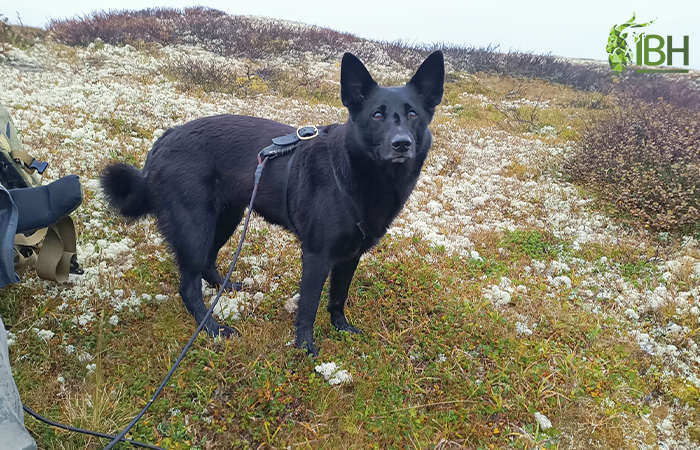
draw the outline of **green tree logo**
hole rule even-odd
[[[641,28],[653,24],[655,20],[645,23],[640,24],[634,22],[636,16],[634,12],[632,18],[628,21],[620,25],[614,25],[611,29],[606,48],[610,66],[616,73],[620,73],[625,70],[629,61],[633,59],[633,51],[628,47],[626,39],[629,33],[622,31],[628,28]],[[644,33],[638,34],[634,32],[635,43],[644,37]]]

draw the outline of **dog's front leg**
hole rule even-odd
[[[361,334],[360,330],[348,323],[344,311],[350,285],[360,259],[361,258],[357,257],[350,260],[340,262],[335,264],[331,270],[330,289],[329,301],[327,309],[331,317],[331,322],[334,327],[340,331]]]
[[[309,355],[318,356],[318,352],[314,344],[313,331],[313,327],[316,317],[322,291],[331,266],[331,261],[329,256],[322,253],[313,253],[304,249],[302,256],[302,278],[300,288],[300,295],[296,320],[296,344],[297,348],[306,350]]]

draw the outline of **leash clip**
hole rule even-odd
[[[314,138],[318,136],[319,132],[316,126],[312,125],[302,126],[297,129],[296,133],[299,140],[309,140]]]

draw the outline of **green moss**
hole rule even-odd
[[[515,256],[527,255],[530,259],[539,260],[550,258],[555,258],[564,253],[569,251],[570,247],[570,243],[555,237],[550,233],[546,231],[536,230],[517,230],[506,232],[499,245]]]

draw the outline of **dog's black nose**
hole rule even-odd
[[[406,135],[398,135],[393,138],[391,142],[392,148],[394,150],[401,153],[406,152],[411,148],[412,142],[411,138]]]

